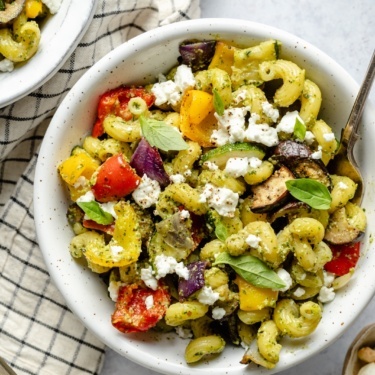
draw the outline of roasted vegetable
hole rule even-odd
[[[0,5],[4,5],[0,8],[0,24],[4,24],[9,22],[13,20],[17,17],[19,16],[23,9],[25,2],[25,0],[15,0],[10,2],[6,1],[4,2],[0,2]]]
[[[262,183],[251,188],[253,195],[251,210],[256,213],[270,212],[274,210],[284,203],[289,196],[289,193],[286,187],[285,182],[295,178],[292,172],[285,166],[281,166],[280,169],[276,170],[269,179]]]
[[[189,277],[187,280],[183,279],[179,279],[178,289],[178,293],[180,300],[184,300],[194,293],[199,290],[205,285],[204,271],[207,265],[207,261],[197,261],[187,265],[189,272]]]
[[[212,40],[205,41],[191,40],[184,41],[179,47],[180,58],[181,63],[187,65],[192,68],[193,72],[206,69],[210,63],[215,52],[216,41]]]
[[[353,244],[335,245],[331,245],[331,249],[333,257],[332,260],[325,264],[324,268],[325,270],[334,274],[337,276],[342,276],[348,274],[351,270],[355,268],[360,256],[360,244],[361,243],[357,242]]]

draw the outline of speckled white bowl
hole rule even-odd
[[[71,309],[91,331],[110,347],[131,360],[154,370],[167,374],[269,374],[284,370],[305,360],[334,342],[356,318],[372,297],[375,290],[375,249],[370,240],[371,225],[363,241],[362,254],[358,269],[349,285],[340,291],[333,302],[325,306],[323,318],[316,332],[307,338],[296,340],[282,339],[283,347],[280,360],[275,369],[270,371],[252,365],[246,366],[239,363],[244,352],[242,348],[227,347],[221,355],[193,366],[185,365],[184,352],[187,342],[174,335],[159,335],[152,334],[124,335],[112,327],[110,320],[114,305],[108,298],[105,286],[95,274],[75,262],[70,256],[68,247],[73,234],[67,223],[65,215],[68,204],[67,196],[56,171],[57,165],[68,156],[72,147],[81,142],[93,125],[99,95],[108,89],[123,84],[142,84],[154,78],[160,72],[166,72],[176,63],[179,42],[189,38],[209,39],[214,38],[230,40],[248,46],[274,37],[282,42],[282,57],[292,60],[305,69],[308,77],[320,86],[323,96],[323,103],[320,117],[326,120],[335,130],[338,137],[346,121],[358,90],[358,85],[340,65],[315,47],[293,35],[273,27],[241,20],[225,19],[202,19],[169,25],[143,34],[125,43],[106,56],[84,75],[68,94],[56,113],[47,132],[40,152],[35,179],[35,217],[38,239],[51,276]],[[363,202],[370,223],[375,221],[375,192],[373,184],[375,180],[375,164],[370,153],[375,143],[375,114],[368,104],[363,115],[362,133],[367,135],[360,139],[357,146],[357,158],[366,179],[366,195]]]

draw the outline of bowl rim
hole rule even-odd
[[[42,181],[45,176],[44,167],[39,161],[42,155],[48,156],[49,141],[62,133],[64,126],[60,119],[67,110],[72,111],[72,101],[79,101],[89,82],[93,83],[100,81],[100,77],[94,77],[96,72],[106,71],[128,57],[134,54],[139,48],[143,50],[157,43],[167,42],[171,38],[183,37],[187,32],[191,33],[196,32],[209,33],[216,29],[223,33],[230,32],[254,33],[261,39],[271,38],[277,34],[280,41],[287,40],[306,46],[305,59],[317,55],[334,67],[340,75],[345,77],[347,86],[352,95],[358,91],[358,85],[350,75],[336,62],[329,56],[308,42],[286,31],[261,23],[245,20],[226,18],[204,18],[202,19],[182,21],[178,23],[167,25],[148,31],[137,36],[117,47],[101,59],[83,75],[79,81],[73,86],[56,112],[45,135],[39,154],[35,175],[34,202],[34,213],[42,207],[41,195],[46,194],[48,190]],[[172,374],[194,374],[203,373],[202,368],[196,368],[164,361],[159,359],[157,364],[152,363],[155,359],[149,353],[145,353],[130,344],[127,351],[117,345],[111,339],[101,336],[100,340],[117,352],[134,362],[152,370]],[[48,248],[48,242],[44,236],[41,229],[48,219],[48,215],[44,214],[35,215],[37,237],[48,269],[53,280],[66,301],[68,306],[89,330],[100,336],[97,326],[88,320],[82,309],[72,302],[69,297],[69,291],[66,287],[63,279],[59,278],[52,264],[53,258],[50,253],[42,250]],[[280,363],[274,370],[257,370],[256,373],[265,373],[270,374],[285,370],[302,362],[321,351],[341,336],[357,317],[353,314],[345,318],[345,326],[337,329],[335,334],[330,336],[330,342],[322,342],[320,346],[315,348],[311,351],[305,350],[305,353],[299,353],[299,357],[291,364]],[[375,287],[372,293],[368,292],[356,305],[356,311],[362,311],[372,298],[375,292]],[[245,373],[246,366],[244,371],[232,368],[230,373],[237,374]],[[364,116],[370,117],[371,107],[367,106],[364,111]],[[218,374],[225,373],[228,369],[215,368]],[[208,368],[204,369],[208,371],[213,371]]]

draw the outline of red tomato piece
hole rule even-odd
[[[334,274],[337,276],[341,276],[349,273],[351,269],[355,267],[357,263],[360,256],[360,241],[352,244],[336,245],[332,245],[330,246],[333,256],[332,260],[324,265],[325,270]]]
[[[133,192],[140,183],[141,179],[126,160],[122,154],[118,154],[110,157],[98,168],[97,173],[96,180],[92,188],[92,190],[96,200],[100,202],[105,202],[117,200]]]
[[[92,137],[98,137],[104,134],[103,122],[105,117],[110,114],[113,114],[122,118],[126,121],[132,120],[132,115],[128,108],[128,103],[131,98],[140,97],[145,101],[149,108],[154,102],[155,98],[152,93],[148,92],[142,87],[129,87],[121,86],[117,88],[109,90],[100,96],[97,111],[97,118],[92,131]]]
[[[82,223],[84,228],[91,229],[101,231],[107,233],[111,235],[113,235],[115,224],[104,225],[98,223],[93,220],[88,220],[84,219]]]
[[[159,320],[163,318],[170,303],[170,296],[167,290],[164,286],[159,286],[155,291],[149,288],[143,287],[137,284],[120,286],[115,310],[112,316],[112,324],[115,328],[124,333],[143,332],[148,330],[156,325]],[[153,303],[151,307],[147,308],[146,303],[146,298],[150,296],[153,298]]]

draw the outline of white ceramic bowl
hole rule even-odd
[[[193,366],[185,365],[184,352],[187,342],[173,334],[158,336],[154,334],[124,335],[112,327],[110,319],[114,306],[112,301],[107,298],[106,288],[96,275],[73,260],[68,251],[69,243],[73,235],[65,217],[68,199],[56,170],[57,165],[69,155],[71,148],[82,140],[93,124],[99,95],[108,89],[123,84],[142,84],[152,79],[160,72],[166,72],[176,63],[179,42],[190,38],[208,39],[215,38],[232,40],[245,45],[249,45],[272,38],[282,41],[282,57],[291,60],[306,69],[308,77],[317,83],[322,90],[323,102],[320,116],[335,129],[338,138],[345,123],[358,90],[358,86],[345,70],[336,62],[309,43],[281,30],[264,25],[241,20],[203,19],[169,25],[143,34],[118,47],[91,68],[72,89],[56,113],[50,125],[41,148],[35,178],[35,220],[40,245],[51,276],[71,309],[91,331],[110,347],[131,360],[154,370],[167,374],[249,374],[249,368],[239,363],[244,353],[243,349],[228,346],[220,356]],[[325,305],[323,318],[317,330],[309,337],[297,340],[284,340],[279,364],[271,371],[250,365],[252,374],[275,373],[300,363],[330,345],[348,328],[372,297],[375,290],[375,247],[369,240],[371,226],[362,245],[362,256],[355,274],[349,285],[340,291],[333,302]],[[375,178],[375,165],[371,159],[370,151],[375,143],[375,113],[368,105],[363,116],[362,132],[367,134],[358,142],[357,158],[366,179],[366,195],[363,202],[370,223],[375,220],[375,192],[373,182]]]

